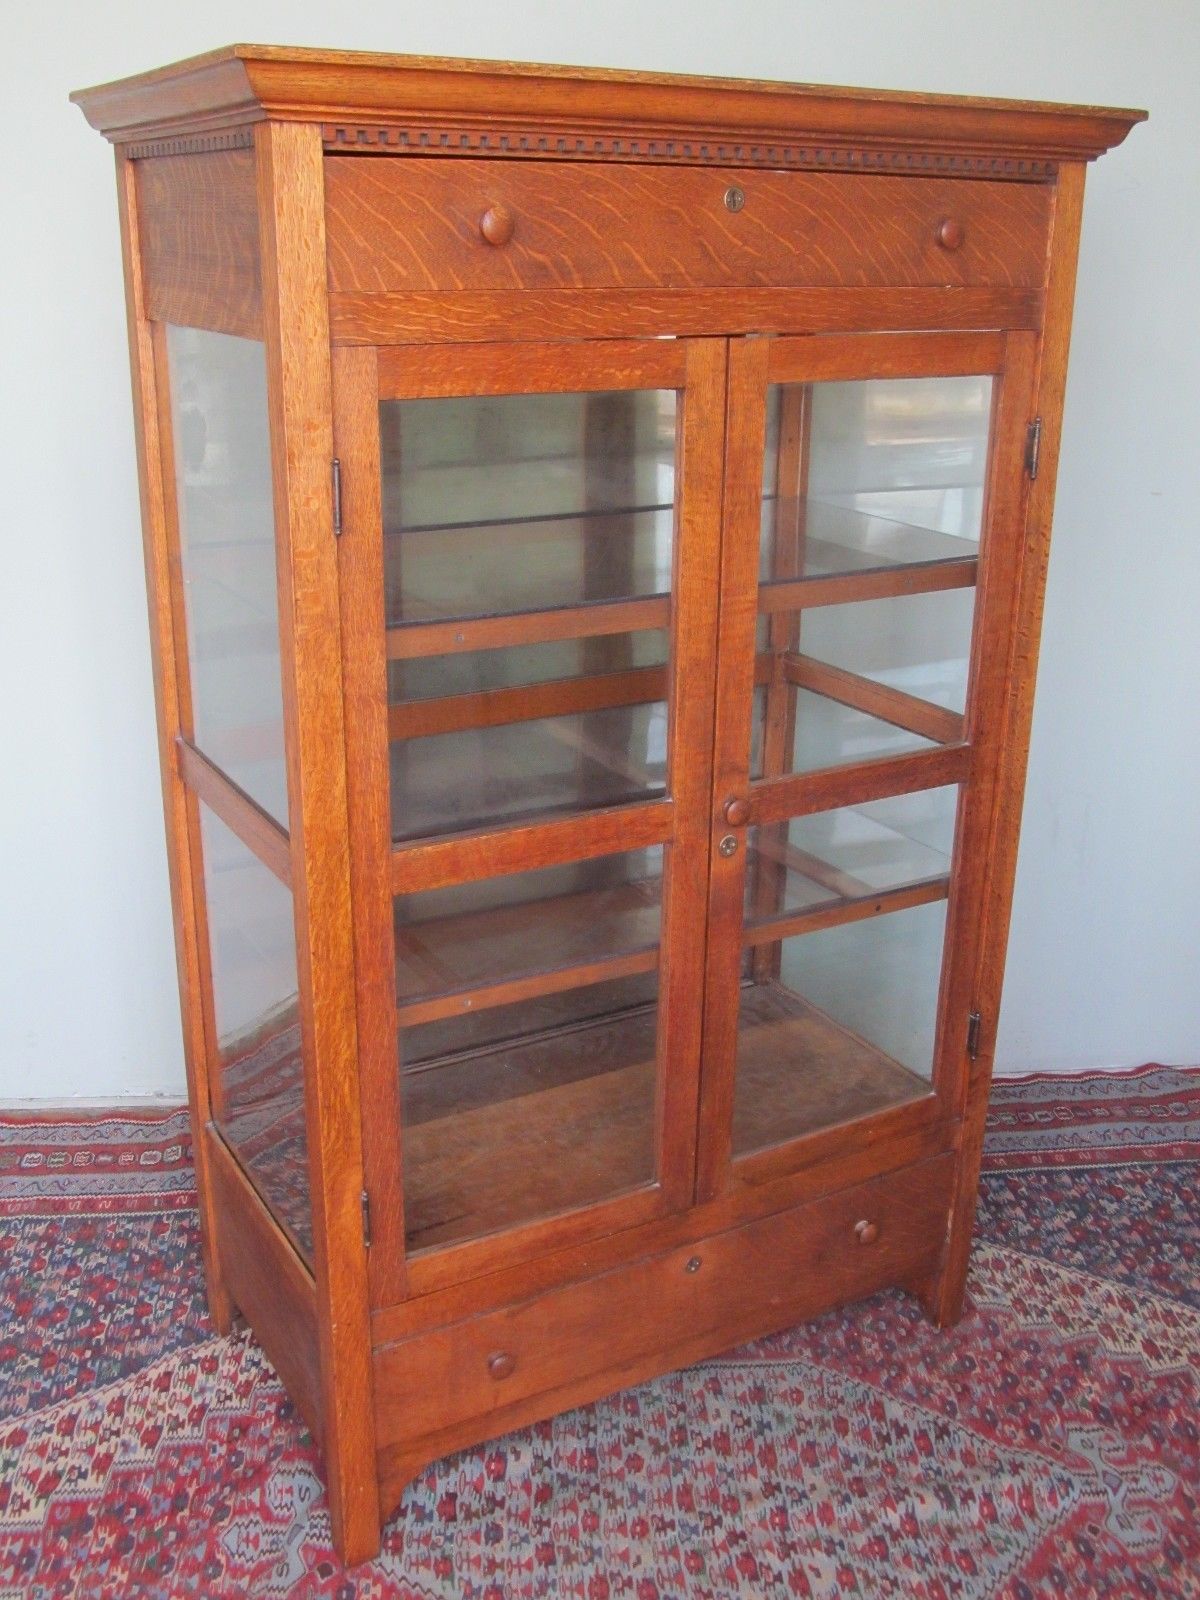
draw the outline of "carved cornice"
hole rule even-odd
[[[132,160],[163,156],[200,154],[235,149],[251,148],[253,141],[252,127],[230,129],[208,134],[197,133],[153,140],[133,142],[122,146],[123,153]]]
[[[945,151],[859,148],[851,146],[732,142],[721,140],[664,139],[542,133],[536,130],[447,127],[410,128],[382,125],[323,124],[323,144],[330,153],[445,155],[483,155],[514,158],[614,161],[638,163],[728,166],[984,177],[1042,182],[1056,175],[1057,162],[1036,158]]]
[[[238,134],[243,140],[252,124],[265,119],[322,125],[335,149],[495,154],[500,156],[817,167],[980,174],[1038,181],[1052,176],[1059,161],[1092,159],[1124,138],[1143,112],[1093,107],[506,63],[240,45],[72,95],[94,127],[133,152],[175,148],[174,141]]]

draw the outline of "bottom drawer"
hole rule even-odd
[[[917,1282],[934,1268],[945,1233],[954,1157],[947,1154],[823,1198],[548,1292],[531,1299],[381,1347],[375,1354],[377,1438],[382,1458],[396,1470],[402,1460],[434,1456],[709,1354],[895,1283]]]

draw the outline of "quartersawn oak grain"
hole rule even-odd
[[[1142,113],[786,85],[240,46],[74,97],[119,148],[122,223],[162,771],[206,1272],[217,1325],[244,1311],[324,1447],[335,1538],[348,1561],[377,1549],[380,1519],[427,1460],[890,1283],[909,1288],[941,1324],[961,1310],[1015,859],[1085,163],[1122,138]],[[577,604],[519,612],[387,626],[379,401],[552,393],[585,395],[579,462],[588,514],[604,519],[636,476],[603,442],[637,388],[676,391],[671,592],[646,594],[594,585],[586,550]],[[291,834],[287,835],[194,749],[165,344],[168,320],[266,343]],[[992,373],[991,438],[980,555],[805,576],[808,433],[815,382]],[[199,817],[206,803],[293,892],[314,1246],[311,1275],[217,1131],[221,1094]],[[393,843],[388,761],[421,741],[628,711],[667,700],[667,777],[663,796]],[[945,900],[948,930],[931,1082],[919,1077],[785,987],[782,940]],[[805,651],[806,608],[975,588],[971,686],[964,717]],[[951,862],[886,890],[789,839],[791,818],[947,784],[960,789]],[[837,701],[933,740],[936,748],[790,771],[799,693]],[[591,894],[460,909],[473,884],[594,861],[607,908],[581,939]],[[410,1031],[487,1022],[533,1005],[543,1032],[499,1041],[468,1029],[458,1053],[406,1056]],[[771,557],[759,572],[767,388],[782,383]],[[560,650],[548,679],[471,678],[471,653]],[[583,1042],[566,1001],[615,979],[636,996]],[[607,861],[662,845],[662,895],[636,878],[611,898]],[[457,691],[426,700],[389,698],[389,687],[445,656]],[[444,895],[432,922],[394,917],[393,896]],[[1045,440],[1037,483],[1024,477],[1025,429],[1040,412]],[[760,778],[748,764],[754,695],[766,700]],[[665,668],[631,647],[648,629],[670,634]],[[342,463],[340,539],[334,532],[333,456]],[[573,762],[622,759],[576,739]],[[970,1011],[982,1014],[978,1060],[966,1054]],[[783,898],[796,873],[809,898]]]
[[[600,163],[582,167],[544,162],[508,163],[414,159],[397,162],[331,156],[326,163],[329,288],[336,293],[649,288],[954,286],[1034,289],[1043,283],[1051,191],[1048,187],[949,179],[668,168]],[[499,202],[515,220],[512,238],[497,248],[480,234],[480,215]],[[948,211],[963,219],[963,248],[950,257],[937,243],[938,224]],[[731,185],[741,188],[745,203],[732,213],[723,198]]]

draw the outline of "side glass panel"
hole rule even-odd
[[[749,831],[745,943],[735,1082],[734,1155],[741,1155],[930,1093],[958,788],[949,786],[817,813]]]
[[[847,381],[770,387],[760,547],[760,679],[770,686],[755,720],[774,729],[751,776],[772,777],[917,749],[961,738],[987,463],[992,380],[984,376]]]
[[[264,348],[259,342],[223,334],[168,325],[166,335],[172,403],[179,533],[195,743],[207,757],[283,826],[287,826],[278,604]]]
[[[218,1127],[269,1207],[310,1260],[312,1245],[293,906],[290,892],[203,803],[200,808],[205,893],[219,1064]]]
[[[676,394],[672,389],[382,401],[380,423],[392,840],[408,845],[661,797],[668,789],[667,715],[671,582],[676,511]],[[396,896],[393,911],[407,1249],[432,1250],[602,1202],[654,1183],[659,1044],[658,965],[666,847],[656,845]]]

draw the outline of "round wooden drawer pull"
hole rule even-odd
[[[942,248],[948,251],[957,251],[964,242],[965,230],[961,222],[953,218],[946,218],[941,221],[936,231],[936,241]]]
[[[750,819],[750,805],[744,798],[731,798],[725,805],[723,815],[727,824],[736,827],[745,825]]]
[[[512,212],[501,203],[489,207],[483,214],[479,222],[480,231],[486,241],[495,247],[503,246],[511,240],[515,229],[515,219]]]
[[[856,1223],[854,1229],[855,1236],[860,1245],[868,1246],[874,1243],[878,1236],[878,1226],[875,1222],[864,1219]]]
[[[516,1358],[511,1352],[501,1351],[492,1354],[488,1359],[487,1365],[489,1373],[493,1379],[498,1381],[508,1378],[514,1372],[516,1365]]]

